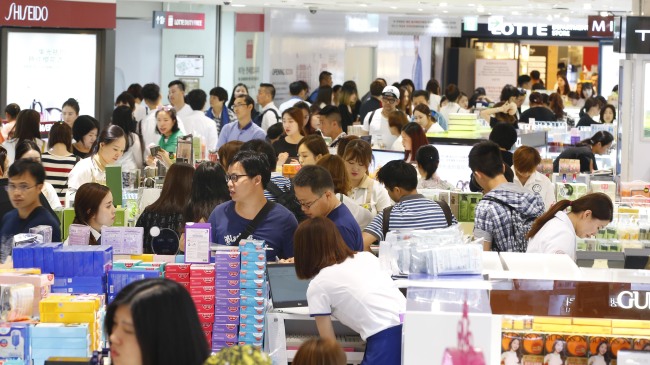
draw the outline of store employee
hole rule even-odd
[[[325,217],[318,217],[304,221],[298,227],[294,236],[294,257],[297,276],[301,279],[312,279],[306,292],[310,315],[315,318],[320,337],[335,339],[331,316],[335,316],[340,322],[357,332],[366,343],[366,350],[361,365],[401,365],[401,349],[402,327],[399,315],[405,311],[406,299],[396,286],[388,274],[380,270],[378,258],[368,252],[355,253],[346,245],[333,222]]]

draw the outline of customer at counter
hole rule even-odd
[[[374,215],[391,205],[389,194],[381,184],[368,176],[370,163],[372,162],[372,150],[369,143],[360,139],[354,139],[347,145],[343,156],[350,178],[351,190],[346,194],[360,205],[367,209]]]
[[[115,210],[112,193],[108,187],[95,183],[86,183],[81,186],[77,192],[77,198],[74,205],[75,217],[72,223],[90,227],[89,245],[99,245],[101,242],[101,230],[103,226],[112,226],[115,219]]]
[[[395,111],[400,100],[400,92],[395,86],[386,86],[382,92],[382,108],[373,111],[367,114],[362,124],[362,128],[372,136],[374,145],[375,143],[379,148],[392,146],[397,137],[391,134],[390,128],[388,122],[388,118],[391,112]]]
[[[596,98],[591,97],[585,100],[584,109],[585,113],[581,117],[579,121],[575,127],[585,127],[590,126],[594,124],[600,124],[595,118],[599,118],[600,114],[601,108],[600,104]]]
[[[536,121],[555,121],[556,117],[553,112],[544,104],[542,96],[539,92],[532,92],[529,97],[529,109],[528,109],[521,113],[521,115],[519,119],[519,123],[529,123],[529,119],[533,119]]]
[[[580,160],[580,172],[589,173],[598,170],[595,154],[606,154],[611,147],[615,136],[606,131],[597,131],[591,138],[581,141],[574,147],[570,147],[564,150],[553,162],[553,172],[559,172],[559,164],[561,159],[575,159]]]
[[[613,204],[610,198],[604,193],[591,193],[573,201],[565,200],[559,201],[549,210],[535,221],[527,235],[529,240],[527,252],[532,253],[544,253],[567,254],[574,260],[576,259],[576,237],[587,238],[596,234],[598,230],[607,226],[613,220]],[[566,208],[570,208],[570,212],[565,212]]]
[[[357,332],[366,343],[366,349],[361,365],[401,365],[402,335],[402,326],[399,315],[405,312],[406,300],[387,273],[381,270],[378,258],[368,252],[355,253],[346,245],[332,221],[323,217],[317,217],[303,222],[295,232],[295,269],[299,279],[311,279],[307,292],[307,297],[310,315],[314,317],[320,337],[336,340],[331,317],[335,317],[343,324]]]
[[[436,174],[439,164],[439,153],[435,146],[431,145],[427,145],[419,148],[416,155],[417,167],[420,177],[418,181],[417,189],[432,189],[453,190],[454,188],[450,183],[442,179]]]
[[[298,144],[298,159],[299,163],[303,166],[316,164],[317,161],[323,157],[329,154],[329,150],[327,145],[323,139],[320,135],[308,135],[301,140]]]
[[[428,141],[425,132],[419,124],[415,122],[408,122],[402,129],[401,134],[402,140],[402,144],[404,148],[404,161],[410,163],[414,163],[416,159],[416,154],[420,147],[428,145]]]
[[[541,157],[537,149],[527,146],[521,146],[515,151],[513,159],[514,165],[514,183],[538,195],[543,199],[546,211],[555,203],[555,189],[553,183],[543,174],[537,171],[537,167],[541,162]]]

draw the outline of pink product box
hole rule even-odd
[[[264,315],[265,311],[265,307],[244,306],[240,306],[240,313],[245,314],[260,315]]]
[[[221,314],[232,315],[236,314],[239,315],[240,311],[240,307],[238,306],[222,306],[216,305],[215,308],[214,313],[217,314]]]
[[[241,296],[252,297],[266,297],[267,292],[263,289],[240,289],[239,295]]]
[[[241,313],[239,319],[240,317],[240,323],[257,324],[263,324],[264,322],[264,315],[256,315],[245,313]]]
[[[190,271],[190,264],[176,263],[170,263],[165,266],[165,271],[166,277],[168,273],[189,273]]]
[[[214,278],[215,274],[215,268],[214,264],[194,264],[190,266],[190,272],[191,278]]]
[[[190,296],[195,296],[214,295],[215,291],[215,287],[213,286],[202,286],[196,287],[190,286]]]
[[[189,272],[166,272],[165,274],[165,278],[178,282],[190,282],[190,276]]]
[[[255,297],[241,296],[240,298],[240,302],[241,306],[254,306],[261,307],[265,306],[267,300],[263,297]]]
[[[217,324],[215,323],[212,328],[213,333],[232,333],[237,334],[239,331],[239,326],[236,324]]]
[[[237,341],[238,339],[238,333],[227,333],[213,332],[212,335],[212,341],[215,342],[226,342]]]
[[[261,289],[265,287],[266,280],[262,279],[256,279],[252,280],[248,279],[240,279],[240,288],[245,289]]]
[[[246,332],[263,333],[264,328],[264,324],[256,324],[244,323],[240,323],[240,331],[242,332]]]
[[[194,295],[196,296],[192,296],[192,298],[195,304],[199,305],[204,304],[215,304],[215,295]]]
[[[239,335],[239,341],[242,342],[250,343],[255,342],[261,342],[263,339],[263,333],[261,332],[250,332],[252,331],[245,332],[240,330]],[[214,339],[214,332],[213,334],[213,341]]]
[[[234,271],[217,271],[216,274],[216,280],[236,280],[240,279],[240,273],[239,269]]]
[[[237,251],[216,251],[215,254],[215,263],[230,263],[235,262],[239,263],[240,261],[240,253]]]
[[[240,279],[254,280],[261,279],[265,279],[265,270],[241,270],[240,275]]]
[[[213,304],[195,304],[196,309],[199,314],[204,313],[215,313],[215,305]]]
[[[215,277],[194,277],[192,276],[189,281],[192,287],[197,286],[214,286],[215,281]]]
[[[240,317],[241,316],[237,315],[216,314],[215,313],[214,319],[214,323],[215,325],[220,324],[239,324],[240,318]]]
[[[216,262],[215,267],[215,268],[217,272],[224,271],[239,271],[241,267],[239,261],[234,261],[232,262]]]
[[[240,295],[240,289],[216,289],[215,296],[215,297],[220,298],[228,298],[239,297]]]
[[[226,307],[239,306],[240,304],[240,297],[224,298],[216,297],[215,300],[215,305],[218,307]]]
[[[265,261],[266,259],[266,255],[265,251],[260,251],[250,252],[245,251],[241,252],[241,260],[244,261]]]
[[[208,323],[213,324],[214,322],[214,312],[210,312],[212,313],[198,313],[200,323]]]
[[[241,270],[265,270],[266,266],[266,261],[258,261],[242,260],[241,263]]]
[[[240,285],[240,280],[216,280],[215,285],[216,289],[239,289]]]

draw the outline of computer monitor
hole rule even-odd
[[[267,271],[270,289],[270,295],[273,303],[273,307],[277,309],[284,308],[307,307],[307,289],[311,280],[302,280],[297,277],[294,263],[288,264],[271,264],[267,265]]]
[[[648,261],[650,257],[650,249],[625,249],[624,251],[625,257],[624,269],[648,269]]]
[[[404,156],[405,156],[403,151],[384,150],[378,149],[373,149],[372,152],[374,161],[370,164],[369,169],[370,172],[373,172],[380,168],[390,161],[397,160],[404,160]]]

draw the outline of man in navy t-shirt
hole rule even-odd
[[[264,188],[270,179],[271,169],[264,154],[253,151],[239,151],[232,160],[226,176],[232,201],[226,202],[217,206],[211,214],[208,220],[212,228],[212,241],[222,245],[235,245],[241,235],[267,203],[264,193]],[[271,203],[272,207],[248,237],[243,237],[242,239],[252,238],[258,240],[264,240],[268,249],[267,254],[267,260],[286,259],[293,257],[293,236],[298,224],[294,216],[289,210],[278,204]]]
[[[45,178],[45,171],[41,163],[28,159],[22,159],[13,163],[8,170],[9,181],[7,191],[14,209],[3,216],[0,228],[0,240],[2,247],[0,254],[0,261],[4,262],[11,251],[14,235],[22,233],[29,233],[30,228],[42,225],[52,226],[52,240],[60,243],[61,237],[59,222],[51,212],[42,206],[39,198]]]
[[[362,234],[359,226],[350,211],[336,196],[334,183],[330,173],[324,167],[313,165],[308,165],[301,168],[294,178],[293,182],[296,196],[301,205],[304,212],[309,218],[318,217],[326,217],[333,221],[337,227],[345,243],[354,251],[363,251],[363,243]]]

